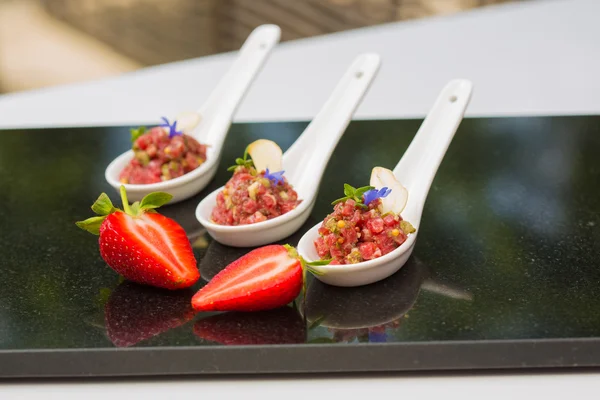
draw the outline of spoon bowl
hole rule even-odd
[[[327,284],[338,286],[357,286],[366,285],[386,278],[396,272],[406,263],[413,251],[419,230],[422,211],[432,182],[448,147],[463,117],[470,100],[472,91],[472,83],[467,80],[453,80],[446,85],[440,94],[402,158],[393,171],[395,177],[408,191],[408,199],[405,207],[401,214],[402,218],[412,224],[416,231],[408,236],[405,242],[389,253],[371,260],[354,264],[313,266],[312,268],[320,273],[316,278]],[[316,261],[320,259],[313,243],[319,236],[320,222],[304,234],[298,245],[298,253],[308,261]]]
[[[321,110],[301,135],[283,155],[282,166],[288,181],[296,191],[301,202],[296,208],[280,216],[264,221],[246,225],[229,226],[216,224],[211,221],[211,213],[216,204],[216,197],[225,187],[219,188],[204,198],[199,204],[196,210],[196,217],[214,239],[223,244],[235,247],[250,247],[263,245],[283,239],[293,234],[305,223],[313,210],[319,185],[327,164],[338,142],[379,69],[380,57],[376,54],[362,54],[356,58],[344,75]]]
[[[310,203],[303,201],[293,210],[276,218],[252,224],[233,226],[229,226],[216,224],[210,221],[210,217],[212,210],[216,204],[216,198],[219,192],[223,190],[223,186],[217,190],[211,193],[202,200],[196,210],[196,217],[201,224],[205,227],[213,239],[220,243],[235,247],[252,247],[264,244],[275,242],[291,235],[299,229],[309,217],[315,204],[314,198]]]
[[[121,172],[133,157],[134,153],[130,150],[120,155],[107,166],[105,173],[105,179],[117,192],[122,184],[128,192],[129,198],[137,202],[151,192],[164,191],[173,195],[172,203],[179,202],[193,196],[205,188],[215,175],[221,158],[221,150],[234,114],[249,88],[256,77],[275,46],[280,41],[281,29],[275,25],[262,25],[255,29],[249,36],[241,48],[236,60],[214,89],[205,103],[198,111],[201,119],[198,125],[187,133],[201,143],[207,145],[206,161],[197,168],[181,176],[166,181],[149,184],[124,184],[120,182],[119,177]]]

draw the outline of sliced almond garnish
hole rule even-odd
[[[405,208],[408,198],[408,191],[396,178],[391,170],[381,167],[373,168],[370,180],[370,185],[378,189],[385,187],[391,188],[391,192],[387,197],[381,198],[381,202],[380,211],[383,213],[392,212],[399,215]]]
[[[260,139],[249,145],[247,149],[257,171],[260,172],[264,171],[268,168],[270,172],[278,172],[282,170],[282,150],[276,143],[270,140]]]

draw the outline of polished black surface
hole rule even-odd
[[[128,128],[83,128],[0,131],[0,376],[63,376],[259,372],[364,371],[551,366],[600,365],[600,351],[588,351],[600,332],[600,116],[567,117],[496,118],[464,119],[436,175],[425,207],[417,245],[409,263],[393,277],[362,288],[334,288],[313,280],[309,283],[306,304],[263,313],[193,314],[188,303],[193,293],[223,267],[249,250],[226,247],[211,240],[193,216],[196,205],[205,195],[227,181],[226,167],[256,138],[275,139],[285,151],[307,123],[235,124],[227,139],[221,168],[209,187],[193,199],[160,209],[187,229],[203,278],[192,290],[168,292],[124,282],[99,258],[97,238],[76,228],[74,222],[91,216],[90,205],[103,190],[118,204],[118,196],[104,180],[104,170],[108,163],[129,146]],[[330,201],[340,196],[344,181],[354,186],[367,184],[372,166],[394,167],[420,125],[420,120],[352,122],[328,165],[311,219],[300,232],[283,241],[295,245],[304,231],[330,211]]]

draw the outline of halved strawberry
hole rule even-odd
[[[307,264],[297,253],[293,247],[286,245],[269,245],[254,250],[233,262],[220,272],[206,285],[197,292],[192,299],[192,305],[196,311],[257,311],[274,309],[285,305],[293,301],[304,287],[304,272],[312,265],[328,263],[323,261]]]
[[[140,201],[129,205],[126,195],[125,188],[121,186],[121,195],[124,211],[114,207],[106,194],[102,193],[91,208],[99,215],[76,223],[77,226],[91,233],[99,235],[100,255],[110,267],[127,279],[139,283],[169,289],[187,288],[197,282],[200,276],[191,246],[184,230],[177,222],[156,212],[155,209],[169,202],[172,197],[169,193],[158,192],[149,194]]]

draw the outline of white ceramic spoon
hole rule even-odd
[[[369,284],[384,279],[400,269],[412,253],[419,229],[422,212],[429,189],[449,145],[462,119],[471,97],[472,85],[469,80],[453,80],[445,86],[402,158],[393,171],[396,178],[408,191],[408,200],[401,216],[415,227],[416,232],[409,235],[406,241],[395,250],[379,258],[355,264],[318,266],[312,267],[321,273],[315,277],[327,284],[338,286],[359,286]],[[313,243],[318,237],[319,223],[309,230],[301,239],[298,245],[298,252],[308,261],[320,260]]]
[[[275,25],[262,25],[255,29],[249,36],[241,48],[238,56],[231,67],[219,82],[206,101],[198,111],[201,119],[199,123],[189,134],[201,143],[208,145],[206,162],[192,171],[180,177],[158,183],[148,184],[124,184],[130,199],[137,201],[149,193],[159,191],[167,192],[173,195],[170,204],[184,200],[196,194],[204,188],[216,174],[220,159],[222,146],[230,127],[233,116],[238,106],[275,46],[279,41],[281,32],[279,27]],[[133,150],[129,150],[118,157],[110,163],[105,172],[105,177],[109,184],[118,191],[122,184],[119,180],[119,174],[134,156]]]
[[[223,244],[236,247],[247,247],[258,246],[278,241],[296,232],[308,218],[314,206],[319,185],[324,171],[332,153],[379,69],[380,57],[376,54],[364,54],[357,57],[342,78],[325,104],[302,134],[283,155],[283,169],[289,183],[293,186],[302,202],[294,210],[273,219],[248,225],[229,226],[219,225],[211,222],[211,213],[216,204],[216,198],[222,187],[207,195],[199,204],[196,210],[196,217],[214,239]]]

